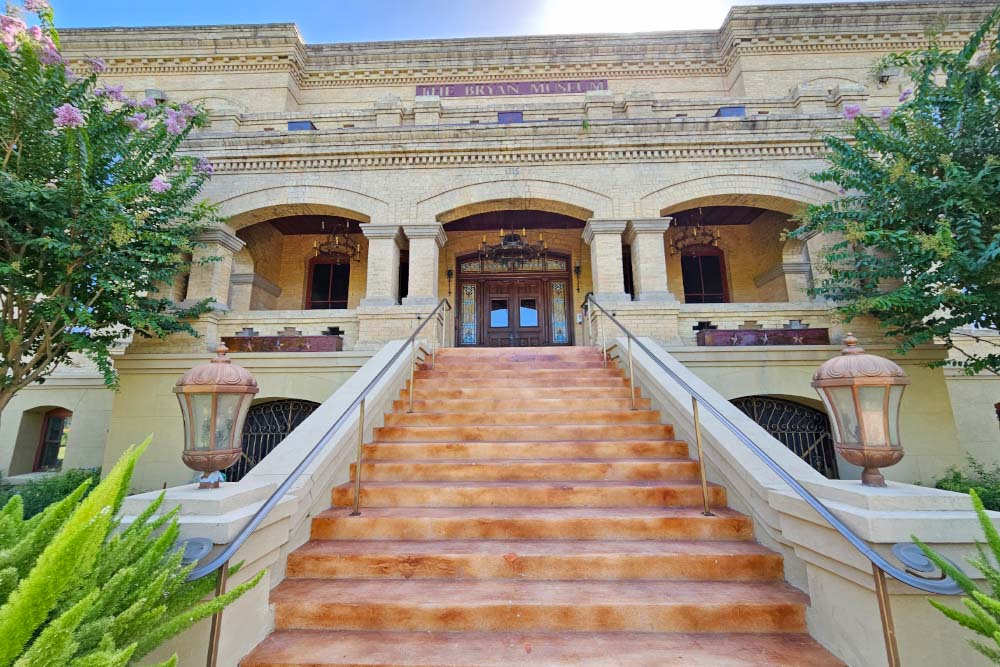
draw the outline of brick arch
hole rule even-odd
[[[672,184],[643,196],[640,201],[641,216],[654,217],[666,215],[690,208],[714,205],[752,206],[794,215],[810,204],[819,204],[833,199],[837,194],[831,189],[779,175],[756,173],[732,173],[707,175]]]
[[[297,215],[321,215],[340,216],[366,223],[387,217],[388,204],[382,200],[358,192],[334,187],[313,185],[287,185],[268,187],[239,194],[219,202],[220,213],[227,221],[228,226],[234,231],[274,218]]]
[[[474,214],[502,210],[540,210],[564,214],[583,220],[595,217],[610,217],[612,213],[612,201],[610,197],[600,193],[573,185],[552,181],[520,179],[516,180],[494,181],[461,186],[429,197],[417,203],[417,219],[426,220],[432,219],[444,223]]]

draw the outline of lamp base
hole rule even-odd
[[[862,485],[876,487],[886,487],[886,482],[884,477],[881,473],[878,468],[870,467],[865,467],[862,472],[861,479]]]

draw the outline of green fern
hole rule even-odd
[[[215,576],[192,582],[186,580],[195,565],[182,565],[182,551],[177,548],[180,531],[175,510],[159,515],[162,496],[124,529],[117,518],[137,461],[150,442],[149,438],[139,446],[129,449],[104,480],[91,490],[89,481],[83,483],[70,495],[25,521],[22,498],[14,496],[0,510],[0,590],[0,667],[125,667],[135,664],[160,644],[225,607],[259,582],[264,572],[219,597],[207,600],[215,587]],[[175,667],[175,657],[156,667]],[[230,576],[240,570],[237,565],[229,570]]]
[[[977,555],[966,560],[982,574],[990,589],[988,593],[984,593],[975,582],[960,569],[914,536],[913,540],[923,552],[938,568],[957,582],[967,596],[961,599],[968,613],[945,605],[935,600],[928,601],[951,620],[985,638],[988,642],[970,640],[971,645],[995,664],[1000,664],[1000,534],[990,518],[978,493],[973,488],[969,493],[986,539],[986,544],[977,543]]]

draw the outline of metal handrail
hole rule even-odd
[[[692,397],[696,436],[702,473],[702,487],[706,488],[698,411],[699,403],[761,460],[818,514],[872,564],[889,662],[894,667],[900,665],[885,580],[886,573],[909,586],[930,593],[941,595],[958,595],[964,592],[953,579],[943,574],[934,578],[920,576],[913,570],[934,571],[928,565],[929,561],[919,553],[894,547],[893,551],[908,569],[902,569],[894,565],[867,544],[817,498],[699,392],[659,359],[650,349],[610,313],[589,292],[584,299],[583,308],[586,317],[588,302],[602,314],[601,323],[602,352],[606,358],[607,347],[603,327],[604,315],[625,334],[629,343],[630,386],[634,397],[634,381],[631,371],[631,347],[633,342],[644,352],[683,389]],[[706,489],[704,494],[705,514],[710,514]]]
[[[353,516],[359,515],[359,505],[361,470],[361,454],[364,436],[364,404],[367,397],[405,350],[409,348],[411,356],[409,400],[412,411],[414,369],[416,361],[416,339],[428,322],[435,318],[441,326],[441,342],[445,341],[447,336],[447,312],[453,310],[449,300],[444,297],[431,313],[424,318],[404,343],[319,439],[317,443],[262,505],[235,537],[222,551],[206,563],[198,566],[188,575],[188,582],[200,579],[216,571],[221,571],[216,586],[216,596],[223,594],[225,590],[229,561],[283,498],[302,474],[317,457],[337,431],[353,413],[355,409],[359,409],[359,441],[358,462],[355,474],[355,495]],[[221,616],[220,610],[212,619],[207,667],[215,667],[217,659]],[[432,350],[432,358],[436,358],[436,345]]]

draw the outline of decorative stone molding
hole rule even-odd
[[[231,285],[250,285],[276,297],[281,295],[282,290],[278,285],[256,273],[243,273],[239,274],[233,274],[230,279]]]
[[[647,91],[632,91],[625,96],[624,105],[626,117],[630,119],[643,118],[653,117],[654,97],[652,93]]]
[[[587,119],[592,120],[609,120],[612,118],[614,105],[614,94],[609,90],[602,90],[600,91],[590,91],[585,94],[584,109]]]
[[[383,127],[397,126],[401,125],[403,109],[399,98],[395,96],[390,96],[377,100],[374,105],[376,126]]]
[[[361,230],[364,236],[370,240],[379,239],[393,239],[398,247],[403,244],[403,237],[400,225],[388,225],[366,224],[361,226]]]
[[[416,239],[430,238],[435,239],[438,247],[443,247],[447,241],[447,236],[441,223],[421,223],[417,224],[406,224],[401,227],[407,239],[413,240]]]
[[[811,275],[811,264],[808,262],[781,262],[754,277],[754,284],[759,288],[776,279],[785,277],[786,275],[793,274]]]
[[[230,232],[224,229],[216,227],[207,230],[195,237],[195,241],[206,245],[215,243],[228,250],[233,253],[240,251],[245,246],[245,242],[234,235]]]
[[[438,125],[441,121],[442,107],[440,97],[436,96],[417,96],[414,105],[414,121],[415,125]]]

